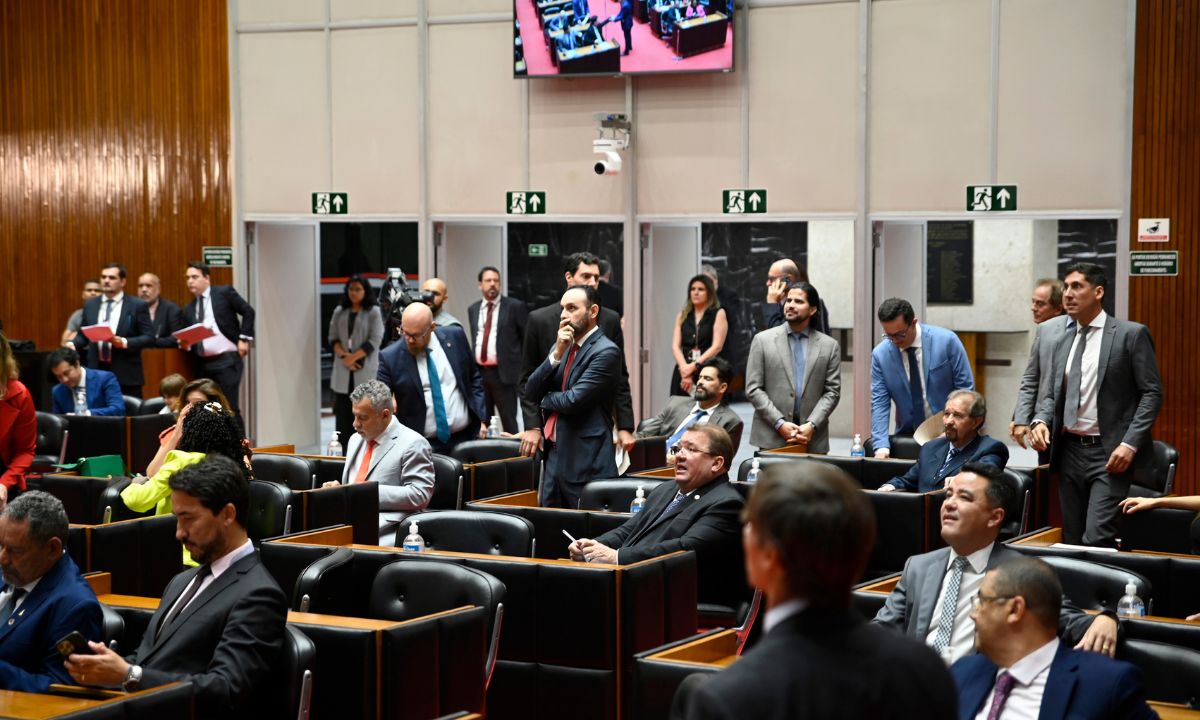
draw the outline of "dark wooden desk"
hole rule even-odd
[[[565,74],[600,73],[620,73],[620,49],[615,41],[608,40],[601,43],[571,50],[556,52],[560,73]]]
[[[0,689],[0,717],[18,720],[47,720],[75,713],[80,713],[96,708],[127,702],[135,698],[142,697],[178,687],[180,682],[129,694],[116,691],[95,690],[95,694],[102,696],[96,699],[52,694],[30,693]]]
[[[728,19],[723,13],[715,12],[702,17],[682,20],[676,23],[676,28],[673,38],[673,46],[677,55],[684,57],[723,47],[727,41]]]

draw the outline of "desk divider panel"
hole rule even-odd
[[[170,579],[182,569],[182,546],[175,538],[176,521],[173,515],[163,515],[89,526],[72,526],[68,544],[68,549],[83,572],[103,571],[112,573],[112,586],[117,593],[158,597]],[[80,564],[78,535],[81,530],[84,535],[85,561]]]
[[[478,463],[463,463],[465,476],[464,501],[491,497],[519,491],[535,490],[536,486],[538,463],[538,458],[516,457]]]

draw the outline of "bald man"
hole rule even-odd
[[[396,416],[400,423],[426,438],[435,453],[446,454],[459,443],[484,436],[486,432],[486,414],[482,381],[463,330],[456,326],[434,326],[434,316],[429,306],[414,302],[404,310],[401,320],[401,336],[404,342],[391,344],[381,352],[377,377],[391,389],[396,401]]]
[[[171,301],[161,297],[161,279],[153,273],[143,273],[138,279],[138,296],[147,303],[152,324],[154,341],[153,347],[166,348],[178,347],[178,341],[173,337],[173,333],[183,328],[181,307]]]
[[[433,321],[438,328],[452,326],[463,327],[462,323],[443,308],[448,296],[448,290],[444,281],[437,277],[426,280],[421,286],[421,290],[430,293],[432,297],[428,304],[433,314]]]

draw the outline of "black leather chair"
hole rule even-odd
[[[921,446],[922,445],[910,436],[902,436],[890,435],[889,439],[890,447],[890,457],[895,459],[918,460]],[[872,439],[868,436],[864,441],[865,456],[869,458],[874,454]]]
[[[1119,600],[1125,593],[1126,583],[1133,582],[1137,588],[1137,593],[1146,606],[1147,615],[1151,613],[1153,595],[1151,584],[1143,575],[1127,569],[1075,558],[1055,556],[1040,556],[1054,568],[1063,587],[1064,593],[1075,605],[1085,610],[1116,611]]]
[[[804,457],[791,457],[784,455],[760,455],[756,457],[744,460],[738,468],[736,479],[740,482],[745,482],[748,474],[752,466],[755,459],[759,460],[760,470],[765,472],[770,466],[781,464],[808,463],[817,462],[822,461]]]
[[[1124,642],[1118,657],[1139,667],[1143,673],[1147,700],[1184,704],[1191,709],[1200,709],[1200,651],[1160,642],[1130,639]]]
[[[291,608],[303,612],[315,612],[333,615],[334,599],[318,594],[322,588],[329,592],[336,592],[338,584],[337,580],[348,575],[353,569],[354,552],[348,547],[339,547],[313,561],[299,571],[292,588]],[[271,549],[272,568],[277,568],[284,564],[285,558],[280,557],[280,543],[267,543],[263,547]],[[282,552],[287,552],[288,548],[283,548]]]
[[[30,468],[32,472],[46,473],[55,471],[53,465],[64,463],[69,439],[68,422],[64,417],[49,413],[36,411],[37,435],[34,460]]]
[[[142,399],[133,396],[123,395],[125,414],[127,417],[139,415],[142,403]]]
[[[507,513],[448,510],[438,510],[409,515],[405,522],[417,522],[428,549],[435,550],[521,557],[534,557],[534,524],[523,517]]]
[[[131,478],[117,478],[110,482],[101,495],[99,501],[100,523],[105,523],[152,516],[155,512],[154,508],[141,513],[130,510],[125,504],[120,494],[131,482]]]
[[[103,637],[102,641],[107,645],[111,645],[114,641],[119,641],[124,638],[125,626],[124,618],[115,610],[104,603],[100,603],[102,615],[102,625]],[[118,651],[124,654],[128,651],[117,644]]]
[[[1028,532],[1034,482],[1033,477],[1024,472],[1007,467],[1004,472],[1017,489],[1015,503],[1015,507],[1009,509],[1000,532],[1001,539],[1009,539]]]
[[[487,439],[471,440],[459,444],[451,450],[450,455],[464,464],[480,463],[516,457],[520,457],[520,440],[507,438],[485,438]]]
[[[579,510],[587,510],[625,513],[629,511],[638,487],[642,487],[646,496],[665,479],[661,478],[630,477],[626,478],[594,480],[585,486],[581,494]]]
[[[281,484],[293,490],[308,490],[316,486],[316,471],[307,459],[292,455],[263,454],[254,454],[252,461],[254,477],[259,480]]]
[[[1129,496],[1143,496],[1156,497],[1171,494],[1176,471],[1179,461],[1179,453],[1175,447],[1163,441],[1155,440],[1153,444],[1153,468],[1151,472],[1135,475],[1135,482],[1130,485]]]
[[[427,507],[432,510],[460,510],[462,506],[464,470],[461,462],[455,458],[434,453],[432,457],[434,468],[434,489],[429,503]]]
[[[433,561],[404,560],[393,562],[381,568],[372,582],[368,600],[368,614],[377,619],[406,620],[464,606],[483,606],[491,619],[488,649],[485,665],[485,686],[490,681],[496,661],[504,614],[505,585],[492,575],[459,565]]]
[[[262,540],[290,533],[297,503],[292,490],[282,484],[255,479],[250,482],[250,495],[248,511],[245,526],[249,536],[256,545]]]
[[[160,395],[152,398],[143,399],[138,410],[138,415],[151,415],[160,414],[165,406],[165,402]]]
[[[275,694],[269,701],[263,703],[281,720],[308,720],[312,702],[313,676],[316,666],[316,647],[313,641],[299,629],[290,623],[286,625],[282,652],[273,679]]]

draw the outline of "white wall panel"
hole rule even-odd
[[[236,15],[238,27],[268,23],[323,23],[325,19],[325,0],[236,0]]]
[[[430,18],[453,16],[461,16],[477,14],[506,13],[512,14],[513,8],[513,0],[428,0],[428,13]],[[507,65],[511,70],[511,61]],[[519,0],[524,2],[529,0]]]
[[[351,210],[356,213],[418,214],[420,180],[418,118],[419,81],[417,67],[417,31],[414,26],[382,29],[334,31],[332,35],[332,106],[333,180],[331,189],[350,192]]]
[[[830,323],[835,328],[852,328],[853,321],[854,284],[853,280],[854,260],[854,222],[850,220],[836,221],[808,221],[808,264],[807,269],[811,283],[817,289],[830,313]]]
[[[328,100],[326,90],[325,36],[323,32],[247,34],[239,36],[239,77],[241,128],[238,144],[242,157],[242,213],[310,213],[311,192],[330,189]]]
[[[402,18],[415,18],[418,13],[418,0],[330,0],[331,20],[335,22],[341,21],[364,20],[384,20]]]

